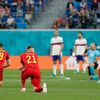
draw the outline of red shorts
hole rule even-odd
[[[4,80],[3,79],[3,68],[0,68],[0,81]]]
[[[36,87],[40,87],[40,82],[41,78],[40,71],[39,69],[28,68],[26,69],[22,72],[21,77],[22,80],[26,80],[27,78],[31,77],[31,81],[32,85],[34,85]]]

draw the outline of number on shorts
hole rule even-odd
[[[25,57],[27,58],[27,62],[28,64],[33,63],[37,63],[35,57],[36,56],[32,56],[28,55]]]
[[[2,60],[4,55],[4,53],[0,53],[0,60]]]

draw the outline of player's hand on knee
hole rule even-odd
[[[26,68],[22,67],[17,70],[19,71],[24,71],[25,69]]]

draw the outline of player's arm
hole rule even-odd
[[[25,67],[24,68],[24,64],[21,63],[22,65],[23,66],[18,69],[19,71],[23,71]]]
[[[63,38],[61,38],[61,44],[60,53],[60,55],[64,47],[63,40]]]
[[[6,61],[6,62],[3,67],[6,68],[10,66],[10,58],[8,53],[7,52]]]
[[[77,41],[75,41],[74,50],[75,55],[76,55],[77,47]]]
[[[53,45],[51,44],[53,44],[53,40],[51,38],[51,42],[50,45],[51,43],[50,50],[50,57],[52,54],[52,49]]]
[[[86,56],[88,56],[88,54],[90,47],[86,47],[86,49],[83,55]]]
[[[6,68],[10,66],[10,59],[7,59],[6,61],[6,65],[5,63],[3,67]]]
[[[85,49],[87,49],[87,40],[85,38]]]
[[[20,57],[20,62],[22,66],[23,67],[21,67],[17,70],[22,71],[23,71],[25,67],[24,64],[22,57]]]
[[[76,54],[77,46],[75,44],[74,52],[76,56]]]
[[[83,55],[83,56],[87,56],[88,55],[87,52],[90,48],[91,47],[87,47],[87,40],[85,38],[85,51]]]

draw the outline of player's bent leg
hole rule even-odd
[[[2,87],[3,83],[3,69],[0,69],[0,87]]]
[[[40,78],[38,77],[33,77],[35,78],[31,78],[31,84],[34,86],[35,92],[39,92],[38,93],[43,91],[43,89],[40,85]]]
[[[90,66],[88,66],[88,73],[89,77],[91,74],[90,70]]]
[[[35,91],[35,92],[39,93],[43,91],[43,88],[41,87],[34,87]]]
[[[98,70],[98,79],[97,83],[100,83],[100,67]]]
[[[89,68],[90,72],[90,80],[95,80],[93,79],[94,75],[94,66],[90,66]]]
[[[100,68],[98,71],[99,81],[100,79]]]
[[[45,94],[47,91],[47,87],[46,83],[43,84],[43,88],[40,84],[41,82],[41,78],[40,73],[41,72],[38,71],[34,72],[33,77],[31,77],[31,81],[32,85],[36,88],[34,88],[36,93],[37,91],[39,93],[43,91]]]
[[[93,75],[93,80],[94,80],[98,81],[99,79],[98,75]]]
[[[90,71],[91,75],[94,75],[94,66],[90,66]]]
[[[21,92],[26,92],[26,89],[25,85],[27,77],[26,72],[24,70],[21,74],[21,79],[22,87]]]

